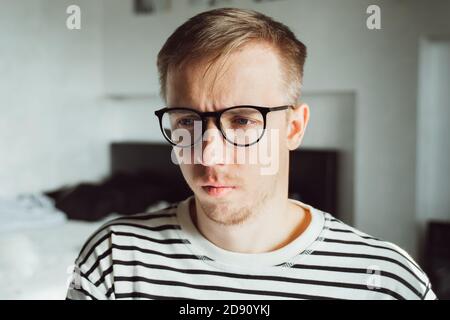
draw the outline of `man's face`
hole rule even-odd
[[[229,225],[241,223],[248,218],[269,200],[274,197],[287,196],[289,143],[288,122],[285,111],[270,112],[267,116],[266,132],[260,142],[248,147],[237,147],[222,138],[212,118],[208,120],[206,129],[211,129],[217,134],[204,136],[202,141],[192,148],[176,152],[189,152],[193,163],[189,164],[182,160],[179,161],[182,174],[195,195],[205,214],[211,219],[219,223]],[[233,106],[246,105],[269,107],[281,106],[288,104],[286,91],[280,62],[276,52],[267,45],[257,44],[250,44],[233,53],[226,61],[220,61],[209,66],[206,60],[187,64],[178,70],[169,70],[167,81],[167,106],[172,107],[185,107],[204,112],[219,111]],[[200,155],[200,159],[194,159],[195,155]],[[244,154],[245,162],[241,161]]]

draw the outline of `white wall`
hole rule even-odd
[[[104,140],[108,130],[107,123],[112,117],[100,104],[102,90],[101,55],[102,44],[101,27],[101,6],[90,1],[78,1],[85,7],[83,32],[69,31],[65,26],[66,8],[72,1],[22,1],[2,0],[0,12],[0,151],[0,194],[7,195],[22,192],[36,191],[84,179],[94,179],[104,173],[107,166],[107,160],[103,153]]]
[[[418,115],[418,127],[417,138],[418,142],[417,155],[417,213],[421,222],[429,220],[450,221],[450,99],[450,37],[433,39],[434,38],[423,39],[421,49],[419,88],[420,88]]]
[[[127,121],[128,109],[105,100],[103,65],[103,1],[77,0],[41,0],[25,1],[1,0],[0,7],[0,196],[14,195],[20,192],[40,192],[83,181],[96,181],[109,174],[109,157],[108,150],[110,142],[120,139],[133,125]],[[74,3],[81,7],[81,30],[68,30],[66,26],[66,7]]]
[[[333,149],[339,151],[338,166],[338,193],[337,216],[342,220],[350,224],[354,224],[354,191],[355,125],[355,94],[351,92],[322,92],[318,93],[305,93],[302,100],[307,102],[310,106],[310,119],[304,139],[302,144],[302,148],[315,149]]]

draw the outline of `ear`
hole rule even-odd
[[[287,124],[287,146],[290,151],[297,149],[300,145],[302,141],[309,119],[310,114],[309,107],[307,104],[302,103],[294,106],[294,108],[289,111],[288,119]]]

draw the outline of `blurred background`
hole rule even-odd
[[[311,120],[302,147],[292,155],[290,195],[333,214],[338,218],[369,234],[397,244],[413,256],[428,273],[439,298],[450,298],[450,1],[388,0],[383,1],[347,0],[221,0],[0,0],[0,299],[64,299],[72,264],[85,240],[101,224],[114,216],[154,210],[188,196],[189,192],[176,167],[170,163],[170,149],[162,139],[154,112],[165,105],[159,96],[156,56],[168,36],[181,24],[196,13],[221,6],[251,8],[266,14],[288,25],[308,48],[302,100],[311,106]],[[380,9],[381,29],[368,29],[368,7],[374,4]],[[69,28],[73,11],[67,11],[72,4],[80,9],[80,29]]]

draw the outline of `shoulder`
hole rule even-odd
[[[128,244],[133,242],[133,240],[163,241],[162,238],[169,232],[180,228],[176,220],[176,212],[178,203],[174,203],[164,208],[152,212],[148,212],[125,216],[113,219],[105,223],[96,230],[84,243],[76,260],[78,265],[82,265],[92,256],[106,255],[113,247],[122,244]]]
[[[179,227],[176,217],[177,203],[165,208],[152,212],[119,217],[105,223],[94,232],[85,242],[75,262],[74,274],[86,292],[91,293],[90,297],[104,297],[109,298],[114,295],[115,265],[134,265],[134,253],[139,252],[147,253],[159,251],[164,244],[185,243],[177,236]],[[83,291],[71,291],[70,297],[78,296]]]
[[[322,239],[326,253],[336,257],[338,259],[345,260],[345,263],[365,269],[369,280],[374,280],[378,281],[380,285],[389,290],[398,298],[410,299],[421,299],[425,298],[430,290],[431,285],[427,276],[416,261],[404,250],[394,243],[377,238],[359,230],[335,218],[328,213],[324,213],[325,220],[324,233]]]

